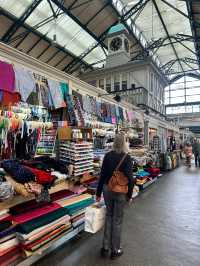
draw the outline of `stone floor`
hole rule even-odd
[[[99,254],[102,238],[102,232],[95,235],[89,235],[85,233],[78,239],[71,241],[35,264],[35,266],[109,266],[113,265],[118,266],[200,266],[200,170],[193,167],[190,170],[181,165],[181,167],[164,175],[158,182],[154,184],[141,195],[135,201],[131,206],[127,207],[124,221],[123,236],[123,242],[124,254],[120,259],[113,261],[100,258]]]

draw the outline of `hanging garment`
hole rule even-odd
[[[13,92],[15,91],[15,75],[14,70],[12,65],[2,61],[0,61],[0,88],[6,91]]]
[[[57,81],[53,81],[55,80],[48,79],[48,84],[50,92],[55,109],[59,108],[66,107],[66,105],[63,99],[63,95],[60,87],[60,83]]]
[[[3,95],[2,105],[7,106],[12,106],[20,101],[21,96],[20,95],[18,92],[12,92],[6,91],[2,91]]]
[[[16,91],[20,93],[21,97],[22,100],[26,102],[27,100],[27,99],[31,93],[32,92],[36,92],[36,86],[35,81],[33,75],[33,73],[20,67],[14,66],[15,78]]]
[[[66,83],[61,82],[60,85],[60,87],[62,94],[63,99],[66,103],[66,98],[69,93],[69,85]]]

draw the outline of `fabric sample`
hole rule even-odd
[[[0,61],[0,88],[7,91],[12,92],[14,92],[15,88],[15,75],[14,70],[12,65],[2,61]]]
[[[16,91],[20,93],[21,97],[22,100],[26,102],[27,100],[27,99],[31,93],[32,92],[36,92],[36,88],[35,81],[33,75],[33,73],[29,71],[19,67],[15,66],[14,65],[15,79]]]

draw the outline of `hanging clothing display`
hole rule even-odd
[[[20,93],[21,97],[22,100],[26,102],[29,96],[32,92],[36,92],[36,86],[34,78],[33,73],[20,67],[16,66],[14,66],[15,78],[15,83],[16,91]]]
[[[5,91],[14,92],[15,90],[15,75],[14,70],[12,65],[2,61],[0,61],[0,89]]]
[[[66,107],[66,103],[64,101],[63,95],[61,89],[60,84],[59,82],[54,80],[48,79],[48,84],[52,100],[53,104],[55,109],[59,108]],[[67,96],[64,93],[65,97]],[[64,87],[63,85],[62,88]],[[64,91],[65,93],[65,88]]]

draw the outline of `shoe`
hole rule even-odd
[[[101,252],[101,257],[105,258],[106,257],[109,255],[109,250],[105,249],[106,248],[101,248],[100,254]]]
[[[120,249],[119,250],[115,252],[111,252],[111,257],[110,255],[111,260],[114,260],[123,255],[123,251],[124,250]]]

